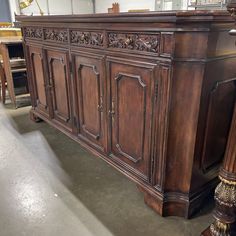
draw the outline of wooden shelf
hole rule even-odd
[[[16,58],[18,59],[10,59],[10,64],[11,68],[12,68],[19,67],[17,68],[21,67],[25,67],[26,65],[25,59],[19,58],[20,59]]]
[[[15,69],[11,69],[12,74],[13,73],[26,72],[26,68],[13,68]]]
[[[5,103],[6,93],[6,88],[7,88],[10,99],[14,105],[16,107],[17,107],[17,103],[15,91],[15,85],[19,85],[19,86],[24,83],[26,87],[27,92],[28,92],[26,72],[26,63],[24,57],[22,41],[22,37],[16,37],[10,36],[12,37],[0,37],[0,53],[3,57],[0,57],[0,62],[2,59],[2,63],[4,68],[5,76],[2,83],[5,85],[2,90],[3,98],[3,104]]]

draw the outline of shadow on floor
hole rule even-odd
[[[28,113],[30,108],[25,108],[21,110],[7,112],[12,119],[11,123],[14,128],[22,137],[27,148],[33,150],[39,162],[46,166],[53,176],[61,181],[65,188],[71,192],[75,198],[79,200],[114,236],[137,236],[141,235],[150,236],[158,235],[163,236],[195,236],[199,235],[209,224],[212,220],[211,213],[213,209],[213,202],[210,198],[204,207],[192,220],[187,220],[177,217],[172,217],[162,218],[144,204],[143,199],[143,195],[137,190],[136,185],[102,160],[83,150],[79,144],[72,140],[62,133],[51,127],[44,122],[36,123],[30,121]],[[73,202],[68,199],[64,190],[60,188],[52,181],[48,177],[52,190],[61,196],[65,204],[80,218],[79,211]],[[86,222],[91,229],[92,222]],[[62,177],[62,172],[66,174],[66,178]],[[40,131],[40,136],[35,134]],[[45,148],[47,152],[45,155]]]

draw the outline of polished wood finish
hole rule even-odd
[[[120,165],[125,167],[147,181],[150,179],[150,155],[151,129],[150,130],[152,119],[152,94],[154,94],[155,73],[156,65],[144,64],[139,63],[135,65],[132,61],[122,60],[115,58],[110,58],[107,60],[110,70],[108,76],[109,79],[110,77],[109,86],[111,88],[109,96],[110,99],[109,104],[110,125],[109,140],[111,140],[109,148],[110,157]]]
[[[227,34],[233,26],[233,18],[225,11],[196,11],[183,12],[165,12],[105,14],[62,16],[16,16],[21,23],[24,40],[32,102],[31,118],[36,121],[43,119],[66,134],[96,155],[100,157],[137,183],[138,187],[144,194],[145,202],[163,216],[176,215],[188,218],[200,208],[205,198],[211,193],[218,182],[217,175],[225,151],[235,99],[236,89],[232,78],[236,77],[234,66],[236,62],[236,51],[234,39]],[[219,128],[220,123],[225,124]]]
[[[105,151],[106,147],[105,130],[105,99],[106,101],[105,92],[106,88],[104,79],[105,77],[104,62],[103,58],[96,55],[87,55],[82,53],[73,53],[75,73],[74,90],[75,96],[76,122],[76,132],[79,137],[89,144],[102,151]]]
[[[71,84],[69,64],[68,62],[69,54],[67,50],[63,51],[63,50],[58,51],[56,50],[52,50],[48,49],[46,52],[49,79],[48,84],[49,91],[51,100],[52,110],[51,118],[60,124],[72,131],[72,126],[71,97],[70,98],[71,91]],[[36,80],[37,82],[37,77]]]
[[[31,91],[32,105],[35,109],[37,111],[47,117],[49,117],[49,103],[50,105],[49,98],[48,90],[49,86],[48,79],[46,78],[44,69],[43,52],[41,47],[33,47],[29,46],[28,50],[29,58],[28,56],[29,61],[27,63],[28,65],[28,73],[30,73],[31,82]]]

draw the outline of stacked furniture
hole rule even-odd
[[[162,216],[176,215],[188,218],[197,211],[218,183],[217,175],[225,151],[235,100],[236,91],[235,82],[236,73],[235,69],[236,55],[235,40],[227,34],[235,22],[226,11],[199,11],[175,12],[168,12],[78,15],[56,16],[16,16],[22,27],[28,77],[32,102],[31,117],[34,121],[44,120],[79,143],[85,148],[101,158],[135,182],[144,195],[145,202]]]
[[[2,96],[3,104],[5,103],[6,95],[6,87],[8,90],[9,96],[11,100],[15,107],[17,107],[16,94],[14,83],[17,83],[17,81],[22,80],[25,86],[23,93],[28,93],[27,79],[26,72],[26,66],[23,49],[22,42],[22,37],[20,36],[11,36],[9,37],[0,37],[0,52],[2,59],[0,63],[0,68],[2,76],[1,75]]]

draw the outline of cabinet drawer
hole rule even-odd
[[[152,32],[154,33],[146,32],[120,32],[117,31],[113,32],[107,32],[107,46],[109,49],[121,51],[127,51],[137,53],[145,54],[153,56],[170,57],[173,55],[174,49],[174,36],[172,32]]]

